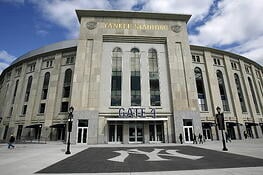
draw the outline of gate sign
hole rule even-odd
[[[119,113],[118,113],[120,118],[124,118],[128,117],[132,118],[139,117],[147,117],[147,116],[151,117],[155,118],[156,116],[156,109],[154,108],[150,108],[149,107],[150,111],[147,111],[146,112],[146,108],[126,108],[128,109],[123,108],[119,108]],[[147,112],[148,112],[148,116],[147,113]]]

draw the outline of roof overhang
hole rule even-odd
[[[167,118],[150,118],[146,117],[144,118],[107,118],[107,121],[166,121],[169,119]]]
[[[42,124],[31,124],[33,125],[29,125],[24,128],[41,128],[42,126]]]
[[[169,20],[175,20],[188,22],[191,16],[192,15],[184,14],[180,14],[164,13],[160,13],[144,12],[130,11],[126,11],[102,10],[76,10],[77,16],[80,23],[82,17],[94,17],[113,18],[129,18],[146,19],[150,19]]]

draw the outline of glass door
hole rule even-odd
[[[143,124],[134,123],[130,123],[132,124],[129,124],[129,142],[132,143],[142,143],[143,141],[143,135],[144,137],[143,130]]]
[[[77,138],[77,143],[80,144],[86,144],[88,141],[88,120],[79,120],[78,123]]]
[[[122,143],[123,139],[123,126],[121,125],[113,124],[109,124],[109,143]]]
[[[163,124],[164,123],[150,123],[149,126],[150,142],[150,143],[154,143],[159,142],[157,143],[161,142],[160,143],[164,141],[163,138],[164,140]]]
[[[211,129],[210,128],[206,128],[204,129],[203,130],[203,135],[205,140],[211,140]]]
[[[185,143],[193,143],[193,127],[191,126],[184,126],[184,139]]]

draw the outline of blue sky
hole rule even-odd
[[[0,0],[0,73],[5,68],[16,58],[31,50],[36,49],[45,45],[68,39],[76,39],[78,36],[78,30],[79,24],[75,13],[75,9],[131,10],[167,13],[192,14],[191,19],[188,24],[189,39],[191,44],[206,46],[221,49],[239,54],[247,57],[263,65],[263,20],[261,20],[263,13],[263,4],[261,0],[172,0],[79,0]]]

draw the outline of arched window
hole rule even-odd
[[[202,72],[200,68],[196,67],[194,70],[195,74],[196,85],[198,97],[198,100],[200,111],[206,111],[208,110],[207,105],[205,91],[204,85],[203,81]]]
[[[222,72],[218,70],[217,72],[217,76],[219,88],[221,98],[223,107],[224,112],[225,111],[230,111],[228,102],[227,97],[225,86],[223,77]]]
[[[17,80],[15,86],[13,97],[12,104],[14,104],[15,98],[17,93],[18,83],[19,85],[19,80]]]
[[[248,80],[251,92],[253,101],[255,106],[256,112],[259,113],[259,109],[256,97],[252,82],[251,78],[249,77],[248,76]]]
[[[237,90],[240,103],[242,111],[243,112],[247,112],[246,106],[245,103],[243,94],[242,89],[239,78],[239,77],[235,72],[234,77]]]
[[[112,54],[112,70],[111,87],[111,106],[121,106],[121,97],[122,79],[122,50],[118,47],[117,47],[113,49]]]
[[[47,99],[48,87],[49,86],[50,74],[48,71],[46,74],[45,72],[43,86],[42,90],[42,94],[41,98],[42,100]]]
[[[131,73],[131,106],[140,106],[141,104],[141,89],[140,72],[140,53],[139,49],[135,48],[134,48],[132,49],[131,50],[131,59],[130,57]]]
[[[262,97],[263,97],[262,85],[261,84],[260,80],[258,80],[258,82],[260,90]]]
[[[67,69],[65,72],[65,74],[63,86],[63,98],[68,98],[70,95],[71,84],[72,76],[72,71],[71,69]]]
[[[23,101],[28,102],[31,88],[32,84],[32,77],[31,75],[28,79],[26,90],[25,96],[25,100]]]
[[[157,51],[154,49],[152,48],[148,50],[148,54],[149,68],[149,72],[150,90],[150,98],[151,106],[159,106],[161,105],[160,96],[159,78],[158,64]]]

